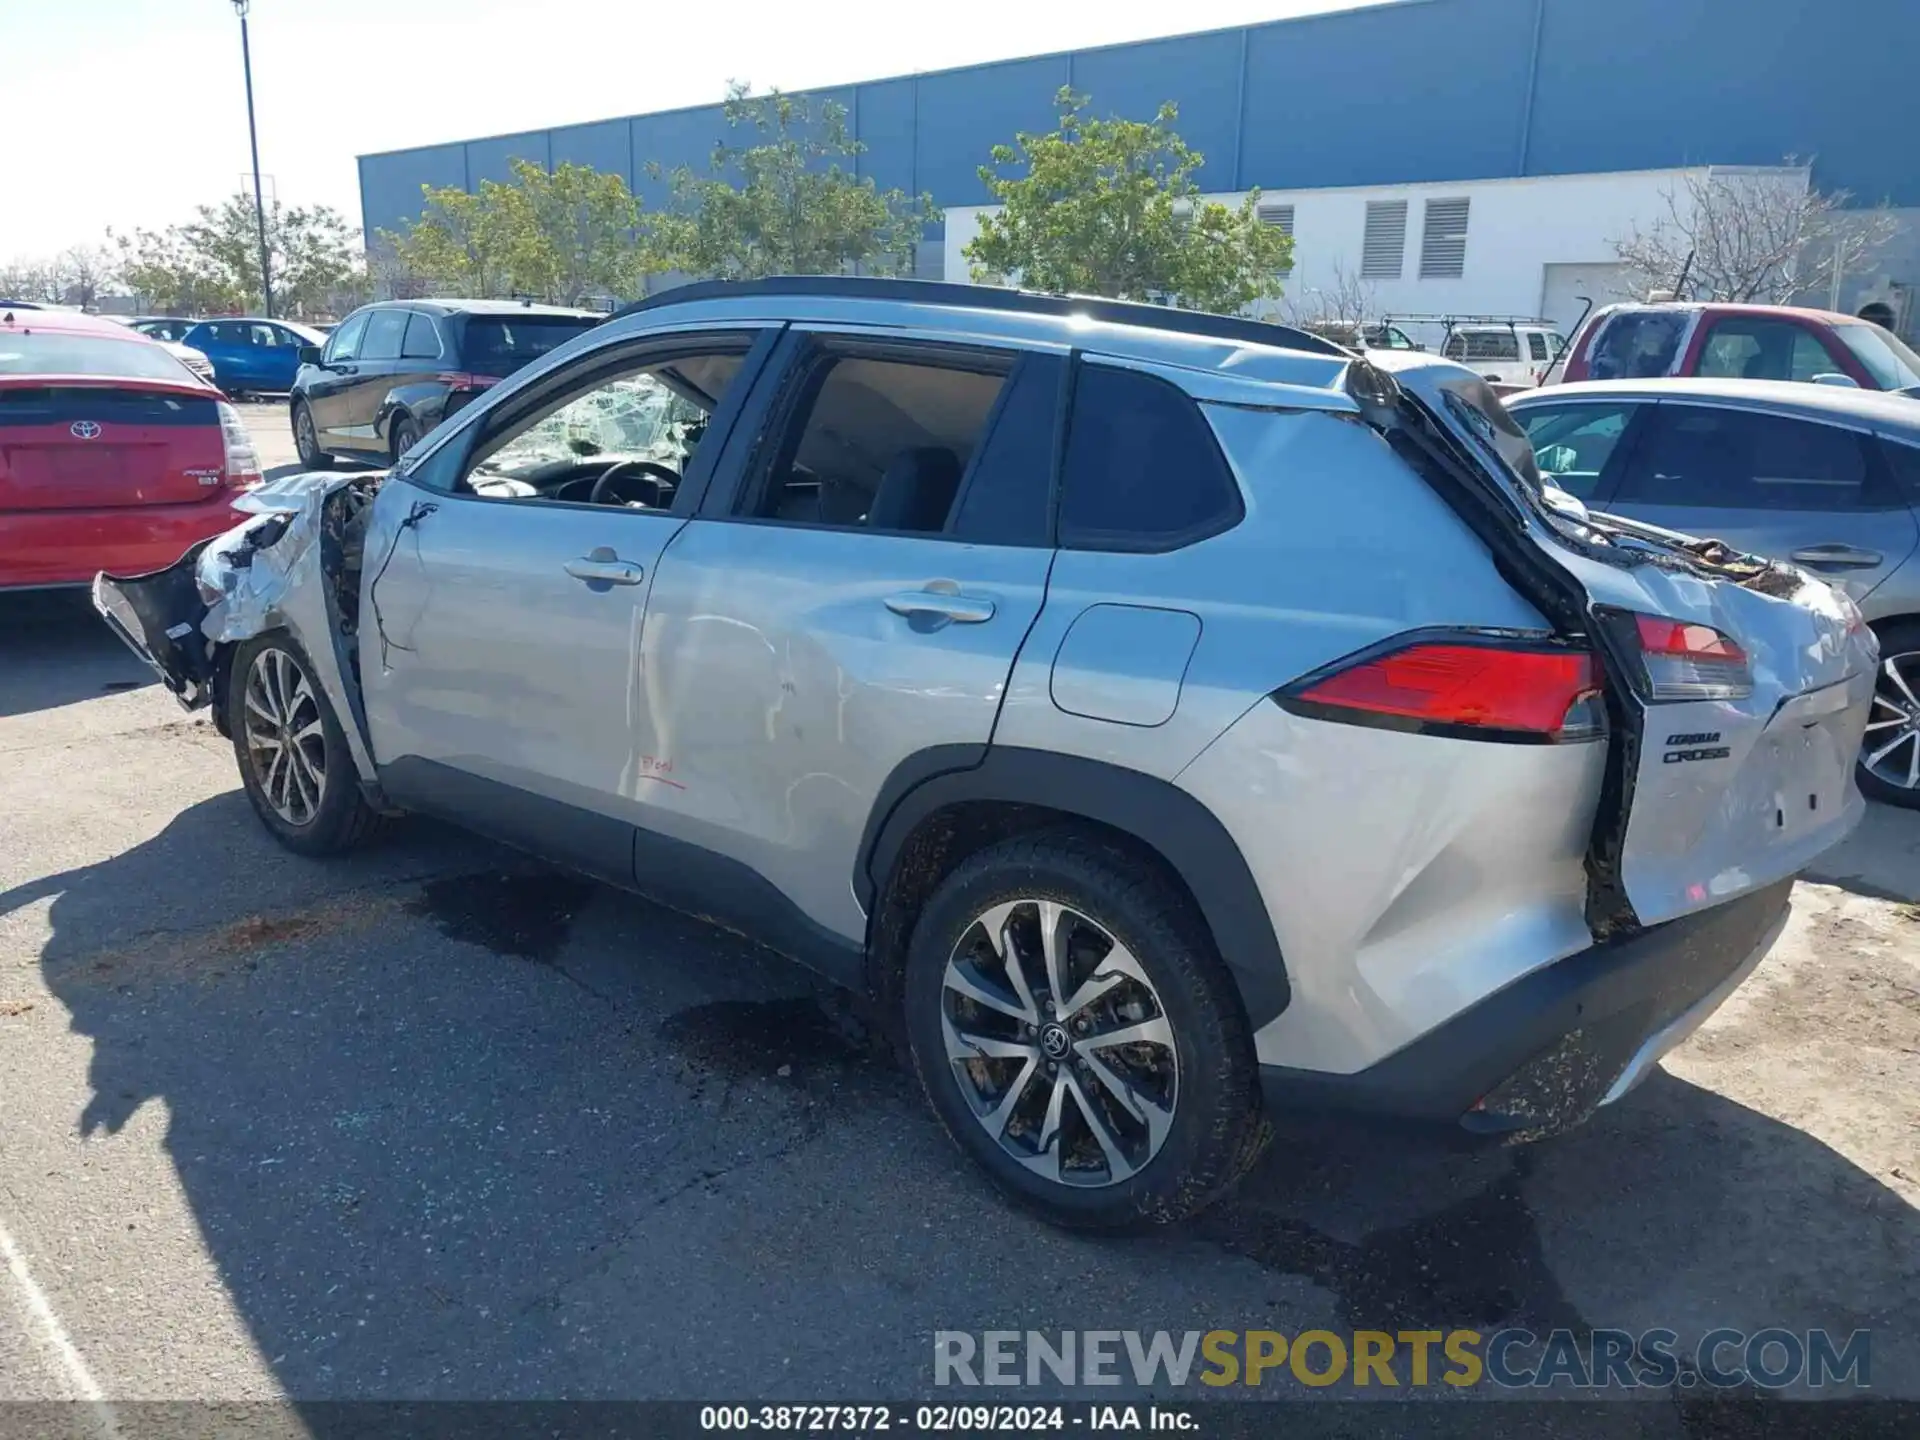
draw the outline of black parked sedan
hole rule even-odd
[[[290,398],[290,418],[301,464],[322,469],[338,458],[381,464],[391,463],[422,435],[487,388],[605,318],[592,312],[510,301],[436,299],[382,302],[354,311],[333,330],[324,346],[304,348]]]

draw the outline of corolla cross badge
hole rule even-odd
[[[70,426],[70,432],[75,438],[86,440],[97,438],[101,433],[101,426],[96,422],[89,420],[74,421]]]

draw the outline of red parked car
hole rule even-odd
[[[1920,356],[1885,328],[1864,319],[1828,311],[1756,304],[1663,302],[1610,305],[1590,315],[1545,383],[1678,376],[1807,381],[1920,394]]]
[[[259,460],[242,421],[218,390],[191,373],[160,344],[124,326],[74,312],[0,307],[0,591],[89,584],[96,572],[142,573],[170,565],[194,544],[231,528],[235,494],[261,482]]]

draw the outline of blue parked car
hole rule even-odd
[[[324,344],[325,337],[309,327],[279,320],[239,317],[205,321],[196,324],[181,337],[183,343],[204,353],[213,365],[217,385],[236,400],[252,392],[290,392],[302,347]]]

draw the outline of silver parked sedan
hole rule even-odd
[[[1920,530],[1914,507],[1920,500],[1920,402],[1906,396],[1800,383],[1722,379],[1658,379],[1568,384],[1512,398],[1507,406],[1528,433],[1541,471],[1594,510],[1634,517],[1675,531],[1723,540],[1732,547],[1789,561],[1843,589],[1857,602],[1881,640],[1881,671],[1860,761],[1859,784],[1871,797],[1920,809]]]

